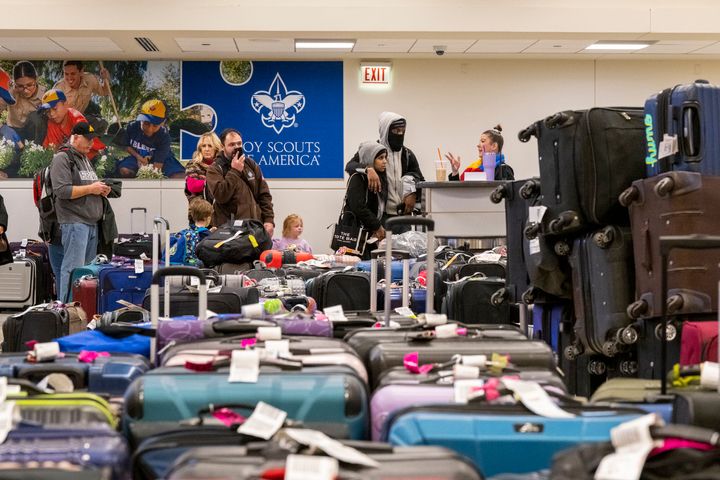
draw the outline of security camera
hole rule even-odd
[[[436,55],[440,56],[444,55],[447,49],[447,46],[445,45],[437,45],[433,46],[433,48],[434,52],[435,50]]]

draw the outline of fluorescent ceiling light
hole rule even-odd
[[[585,50],[640,50],[649,47],[651,43],[645,42],[617,42],[607,41],[605,42],[597,42],[585,48]]]
[[[295,40],[295,49],[326,49],[347,50],[351,50],[355,44],[355,40]]]

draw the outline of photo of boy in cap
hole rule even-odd
[[[46,92],[42,99],[43,102],[38,109],[47,110],[47,132],[43,141],[42,145],[47,148],[52,148],[56,150],[61,146],[67,142],[71,135],[74,126],[82,122],[88,123],[86,118],[78,111],[68,106],[66,96],[62,90],[52,89]],[[93,159],[99,151],[104,149],[106,145],[98,138],[94,136],[91,148],[87,155],[88,159]]]
[[[114,141],[117,145],[125,148],[129,155],[116,164],[118,172],[121,177],[132,178],[136,176],[140,167],[151,164],[156,170],[161,170],[166,177],[173,178],[185,178],[185,169],[174,156],[171,150],[171,139],[165,124],[167,120],[167,110],[165,105],[161,100],[153,99],[144,103],[136,120],[128,124],[126,130]]]

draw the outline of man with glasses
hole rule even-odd
[[[239,131],[229,128],[220,133],[220,138],[223,148],[212,165],[207,170],[206,180],[210,191],[214,199],[212,225],[220,226],[229,222],[231,218],[239,219],[254,219],[262,221],[266,230],[271,237],[274,232],[274,216],[272,198],[267,183],[263,177],[261,170],[255,161],[244,154],[242,146],[242,138]]]

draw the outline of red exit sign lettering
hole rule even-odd
[[[361,65],[361,80],[363,84],[388,84],[390,80],[391,65]]]

